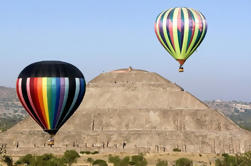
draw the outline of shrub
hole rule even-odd
[[[128,165],[130,161],[130,157],[128,156],[125,157],[121,160],[119,165],[117,166],[128,166]]]
[[[51,154],[44,154],[40,156],[33,156],[30,154],[28,154],[24,156],[19,159],[15,164],[17,165],[21,165],[38,166],[63,166],[65,165],[63,160],[61,158],[57,158]]]
[[[19,161],[16,161],[15,164],[16,165],[20,165],[23,164]],[[1,166],[1,165],[0,164],[0,166]]]
[[[91,154],[91,152],[89,151],[80,151],[80,154]]]
[[[95,151],[90,154],[98,154],[100,152],[97,151]]]
[[[130,158],[131,157],[127,156],[122,159],[119,158],[119,156],[114,156],[114,157],[110,155],[109,154],[108,161],[109,162],[114,164],[114,166],[128,166],[130,159]]]
[[[146,160],[141,153],[140,155],[139,155],[135,155],[131,157],[127,156],[126,156],[122,159],[121,160],[119,156],[113,156],[109,155],[108,159],[108,163],[109,162],[114,164],[114,166],[129,166],[127,165],[136,166],[145,166],[147,165],[147,161]]]
[[[168,162],[166,160],[162,161],[164,160],[158,160],[157,164],[155,165],[158,166],[168,166]]]
[[[63,158],[62,158],[64,162],[69,164],[70,165],[76,161],[76,159],[80,157],[78,153],[74,150],[69,150],[65,151]]]
[[[31,164],[31,166],[65,166],[64,162],[61,158],[57,158],[53,156],[52,157],[45,155],[47,156],[42,156],[44,155],[35,157],[36,158],[34,163]]]
[[[177,160],[175,166],[192,166],[193,165],[192,161],[186,158],[181,158]]]
[[[109,155],[108,159],[108,163],[109,162],[114,164],[114,166],[120,166],[121,158],[120,160],[119,156],[113,156]]]
[[[222,156],[226,158],[229,157],[229,154],[225,153],[223,153]]]
[[[223,154],[222,156],[224,157],[223,160],[216,159],[218,160],[215,161],[215,165],[218,166],[247,166],[251,165],[251,152],[249,152],[239,155],[232,156],[228,154]]]
[[[249,163],[247,164],[251,165],[251,151],[249,152],[244,153],[241,157],[244,162],[245,160],[245,163]]]
[[[215,162],[215,166],[223,166],[221,162],[221,160],[217,159]]]
[[[96,151],[92,152],[88,151],[80,151],[80,154],[98,154],[100,152]]]
[[[44,155],[40,156],[42,160],[47,161],[53,158],[56,158],[51,154],[42,154]]]
[[[96,160],[92,163],[93,165],[94,166],[108,166],[106,162],[107,161],[102,160],[98,160],[100,159]]]
[[[21,164],[25,164],[30,165],[31,163],[31,161],[33,157],[31,154],[28,154],[22,157],[18,160],[17,160],[15,164],[18,164],[16,165]]]
[[[51,159],[50,159],[49,163],[48,161],[46,166],[48,165],[49,166],[65,166],[65,165],[64,161],[60,158],[53,158]]]
[[[143,156],[143,154],[139,154],[141,155],[135,155],[131,157],[131,162],[134,162],[135,164],[135,166],[146,166],[147,165],[147,161],[146,160]]]
[[[174,148],[173,151],[176,152],[181,152],[181,149],[177,148]]]
[[[131,161],[129,163],[130,166],[135,166],[137,164],[135,162]]]
[[[3,160],[8,166],[12,166],[13,165],[13,161],[11,157],[9,156],[5,156],[4,155]]]
[[[89,162],[91,164],[95,161],[91,158],[87,158],[87,162]]]

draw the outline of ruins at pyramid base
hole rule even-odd
[[[233,122],[217,111],[212,109],[189,93],[185,91],[180,87],[155,73],[130,68],[117,70],[101,74],[88,83],[85,96],[83,102],[73,116],[68,120],[55,137],[55,145],[51,148],[46,144],[49,137],[31,118],[27,118],[7,131],[0,134],[0,144],[7,144],[7,153],[12,155],[29,153],[38,154],[48,153],[61,154],[68,149],[74,149],[78,151],[99,151],[100,153],[123,152],[133,153],[148,152],[152,153],[171,152],[174,148],[178,148],[184,152],[209,153],[242,153],[251,150],[251,133],[239,127]]]

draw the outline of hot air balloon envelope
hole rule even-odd
[[[203,40],[206,34],[207,30],[207,25],[205,17],[199,12],[193,9],[189,8],[172,8],[159,14],[155,22],[155,32],[158,39],[162,45],[169,53],[174,58],[180,63],[180,71],[184,71],[183,70],[182,66],[185,62],[193,53],[199,46]]]
[[[84,77],[80,70],[71,64],[59,61],[40,61],[32,64],[23,69],[23,70],[18,77],[16,85],[16,89],[18,97],[20,101],[25,109],[29,114],[43,129],[51,135],[55,135],[60,128],[71,116],[76,110],[80,104],[84,96],[86,86]]]

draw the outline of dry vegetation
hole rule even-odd
[[[220,155],[212,154],[202,154],[190,153],[174,152],[170,153],[142,154],[128,154],[124,153],[116,154],[107,154],[89,153],[79,154],[73,150],[67,150],[63,156],[56,156],[52,154],[44,154],[40,156],[36,156],[29,154],[20,157],[16,157],[14,162],[11,156],[6,156],[2,158],[2,162],[8,165],[12,165],[21,166],[25,165],[34,166],[42,166],[46,165],[53,166],[62,166],[66,165],[73,166],[106,166],[110,165],[117,166],[180,166],[191,166],[193,165],[200,166],[251,166],[251,152],[246,153],[238,155],[234,155],[224,154]]]

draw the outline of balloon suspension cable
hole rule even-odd
[[[52,147],[54,144],[54,136],[56,135],[50,135],[50,138],[48,140],[48,146]]]
[[[184,72],[184,67],[183,69],[182,65],[180,65],[179,70],[179,72]]]

